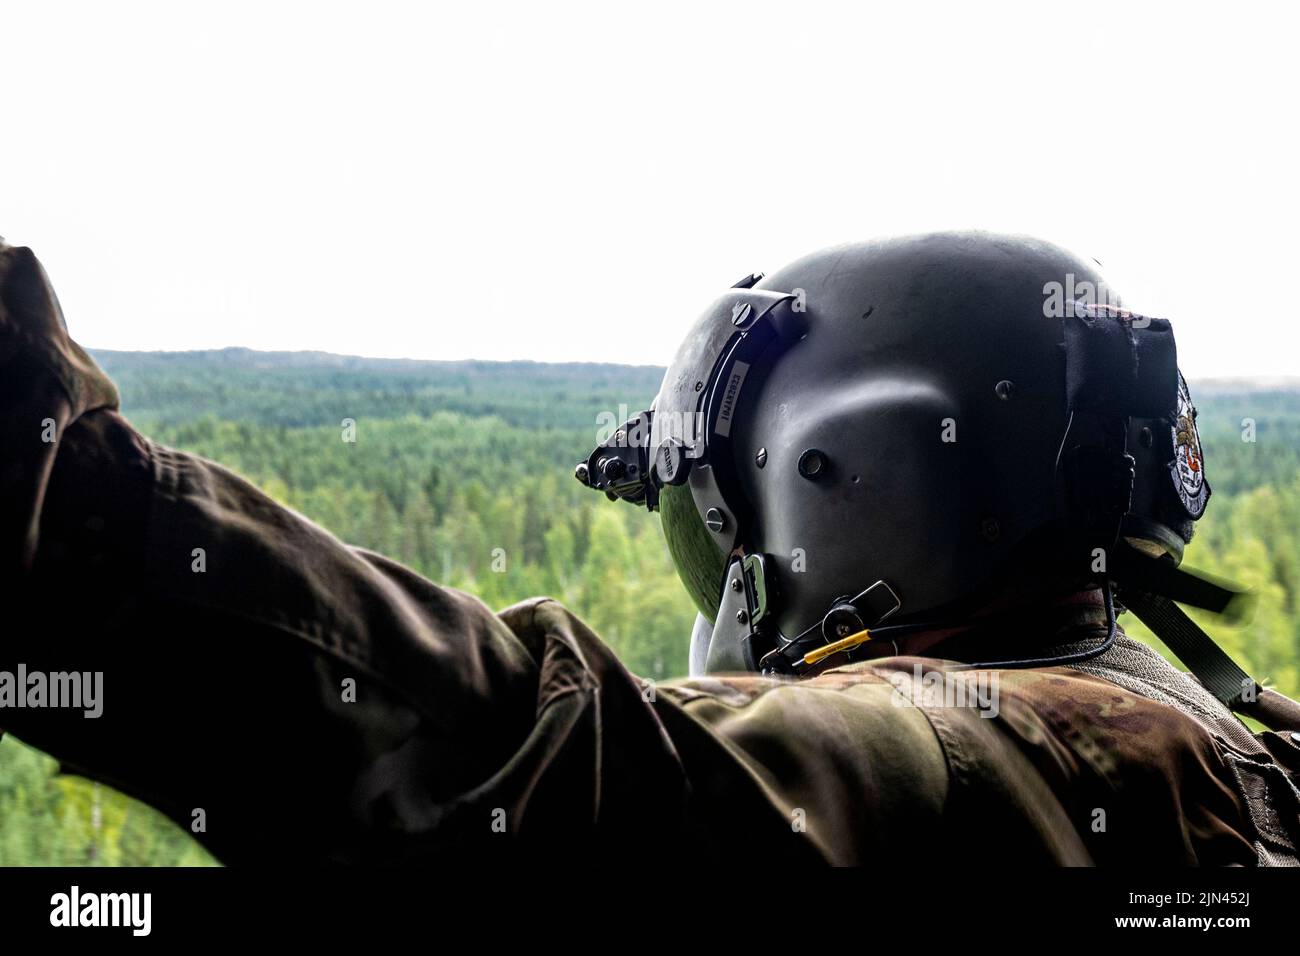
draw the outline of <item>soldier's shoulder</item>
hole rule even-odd
[[[952,767],[955,787],[1009,795],[1036,809],[1053,802],[1078,833],[1092,860],[1116,862],[1144,857],[1189,863],[1248,863],[1254,860],[1246,818],[1230,765],[1229,744],[1189,712],[1129,690],[1103,678],[1068,668],[964,670],[945,662],[895,659],[874,667],[931,719]]]
[[[901,657],[858,667],[857,673],[870,673],[889,682],[896,698],[921,709],[953,728],[986,720],[1025,749],[1047,748],[1057,753],[1067,752],[1103,777],[1113,777],[1128,764],[1152,765],[1177,752],[1214,750],[1215,745],[1212,733],[1192,715],[1093,675],[1063,667],[1023,669],[970,669],[950,661]],[[851,675],[841,671],[840,680]]]

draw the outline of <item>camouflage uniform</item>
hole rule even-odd
[[[646,684],[627,672],[598,637],[556,602],[538,598],[494,614],[475,598],[434,584],[378,554],[347,546],[220,466],[149,442],[116,415],[113,387],[67,338],[52,295],[30,252],[0,249],[0,371],[5,608],[11,612],[0,647],[0,668],[104,671],[104,716],[45,710],[0,710],[0,725],[74,769],[151,803],[188,828],[197,808],[206,816],[202,841],[224,860],[445,861],[454,856],[689,854],[690,858],[855,863],[922,859],[928,851],[996,858],[996,862],[1248,864],[1286,860],[1297,810],[1294,776],[1300,772],[1300,747],[1286,732],[1251,735],[1182,674],[1127,642],[1093,667],[965,674],[996,682],[997,713],[932,699],[951,663],[907,656],[849,664],[796,683],[744,674]],[[1058,645],[1094,637],[1104,625],[1095,605],[1061,607],[1026,628],[1052,627]],[[38,441],[46,418],[58,423],[57,446]]]

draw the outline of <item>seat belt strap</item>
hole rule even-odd
[[[1213,696],[1231,709],[1237,709],[1244,701],[1252,701],[1257,698],[1260,688],[1182,609],[1166,597],[1126,588],[1121,594],[1121,600],[1178,658]]]

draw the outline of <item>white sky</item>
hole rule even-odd
[[[75,336],[89,347],[319,349],[372,356],[666,362],[694,316],[738,277],[838,241],[953,226],[1034,233],[1096,257],[1129,303],[1174,320],[1188,376],[1296,373],[1297,159],[1297,5],[1251,14],[1243,4],[1089,4],[959,5],[840,3],[471,4],[97,3],[0,1],[0,235],[35,248],[51,272]]]

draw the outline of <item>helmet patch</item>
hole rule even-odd
[[[1210,490],[1205,475],[1204,458],[1196,422],[1196,411],[1191,401],[1189,391],[1185,380],[1180,371],[1177,404],[1172,425],[1174,456],[1170,469],[1175,490],[1190,518],[1199,519],[1205,510]]]

